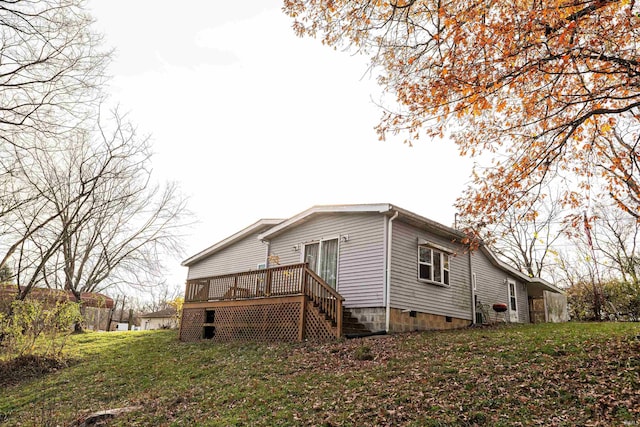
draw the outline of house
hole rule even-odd
[[[140,318],[140,326],[142,330],[170,329],[174,329],[178,327],[178,322],[177,311],[173,306],[165,309],[141,315]]]
[[[185,260],[182,265],[189,267],[180,336],[185,341],[209,338],[219,341],[239,339],[262,340],[293,340],[337,338],[352,331],[387,332],[457,328],[477,323],[500,321],[523,323],[545,319],[547,301],[553,301],[556,312],[567,306],[563,293],[553,285],[539,278],[531,278],[499,260],[484,246],[471,252],[462,232],[390,204],[315,206],[288,219],[263,219]],[[492,305],[505,303],[508,309],[503,314],[492,311]]]
[[[114,300],[106,295],[99,293],[82,292],[80,297],[82,306],[82,311],[84,319],[84,325],[88,330],[104,331],[108,330],[110,316],[114,306]],[[72,292],[63,290],[33,287],[27,298],[40,301],[47,307],[53,307],[57,302],[72,301],[76,300]],[[17,286],[9,284],[0,284],[0,309],[5,310],[7,306],[13,302],[18,292]]]

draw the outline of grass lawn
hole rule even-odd
[[[90,333],[73,336],[66,349],[71,366],[20,382],[0,379],[0,425],[69,425],[94,411],[139,405],[138,409],[115,418],[109,425],[129,426],[232,425],[404,425],[427,426],[471,425],[567,425],[640,425],[640,323],[607,323],[591,324],[571,323],[509,326],[441,332],[410,333],[321,344],[243,344],[179,343],[173,331]]]

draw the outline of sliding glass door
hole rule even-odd
[[[308,263],[310,268],[331,286],[335,289],[337,280],[338,239],[333,239],[307,244],[304,246],[304,262]]]

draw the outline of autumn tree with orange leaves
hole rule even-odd
[[[572,185],[561,195],[560,202],[568,208],[580,208],[595,182],[602,193],[611,197],[617,205],[635,217],[640,219],[640,54],[640,6],[633,0],[474,0],[284,0],[284,11],[294,19],[293,26],[297,34],[317,37],[330,46],[347,47],[369,56],[372,68],[380,70],[379,83],[387,93],[397,99],[397,106],[385,112],[377,128],[380,137],[405,131],[409,144],[421,136],[434,137],[450,135],[463,155],[491,154],[491,166],[474,170],[474,184],[459,198],[458,205],[463,213],[486,223],[496,222],[510,208],[528,208],[542,187],[554,179],[571,179]]]

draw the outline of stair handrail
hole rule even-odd
[[[308,267],[307,263],[304,268],[303,291],[307,298],[320,308],[321,311],[327,316],[330,321],[336,325],[338,337],[342,334],[342,307],[344,298],[323,279]]]
[[[323,289],[333,297],[340,300],[344,301],[344,297],[341,296],[336,290],[326,283],[324,279],[323,279],[312,270],[305,264],[305,272],[316,280]]]

